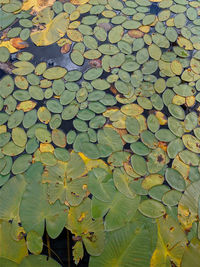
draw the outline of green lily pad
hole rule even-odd
[[[12,64],[16,67],[16,68],[12,70],[12,73],[16,75],[27,75],[33,72],[35,68],[33,64],[27,61],[19,61]]]
[[[168,186],[164,185],[156,185],[158,186],[154,186],[149,190],[148,194],[149,192],[150,197],[156,200],[161,201],[164,194],[165,193],[171,189]]]
[[[146,174],[147,172],[147,164],[145,160],[142,156],[137,155],[133,155],[131,158],[131,164],[133,168],[134,171],[142,176]]]
[[[164,193],[163,198],[162,196],[162,201],[165,205],[170,206],[176,206],[178,203],[182,195],[182,193],[178,191],[174,190],[169,190],[168,192]]]
[[[149,199],[141,202],[138,208],[141,213],[146,216],[152,218],[158,218],[162,216],[166,213],[165,207],[159,202],[155,200]]]
[[[67,142],[65,133],[63,131],[58,129],[54,129],[52,132],[52,141],[56,146],[64,148],[62,147],[65,147]]]
[[[14,88],[14,82],[11,76],[9,75],[7,75],[3,77],[0,81],[0,96],[4,98],[6,98],[13,92]]]
[[[52,139],[50,131],[46,130],[48,129],[38,127],[35,131],[35,135],[38,140],[43,143],[50,143]]]
[[[8,143],[10,141],[11,135],[9,132],[4,132],[6,133],[1,133],[0,136],[0,147],[2,147]]]
[[[12,131],[12,139],[15,144],[20,147],[24,147],[26,145],[27,141],[27,136],[24,130],[25,129],[23,129],[19,127],[15,127],[17,128],[13,128]]]
[[[27,154],[23,155],[19,157],[15,160],[13,164],[12,169],[13,174],[19,174],[25,172],[29,167],[32,161],[32,156],[30,155],[25,155]]]
[[[84,58],[80,51],[74,49],[71,54],[70,56],[73,63],[79,66],[82,66],[84,62]]]
[[[3,63],[8,61],[9,57],[10,57],[10,53],[7,47],[0,47],[0,62],[4,62]]]
[[[50,68],[46,70],[45,70],[43,74],[44,78],[51,80],[59,79],[65,76],[67,72],[68,71],[64,68],[60,67],[53,67],[51,68]]]
[[[62,116],[61,114],[63,120],[70,120],[76,116],[79,110],[79,108],[78,103],[75,103],[71,104],[64,108],[62,112]]]
[[[186,186],[186,185],[185,181],[180,173],[176,170],[171,168],[167,168],[166,172],[165,173],[165,177],[169,185],[173,188],[179,191],[184,191]]]

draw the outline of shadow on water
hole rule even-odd
[[[73,63],[70,58],[70,52],[63,54],[61,53],[60,48],[55,42],[54,44],[47,46],[41,46],[39,47],[37,46],[29,40],[28,43],[29,43],[29,47],[23,50],[34,54],[34,58],[33,58],[32,62],[35,66],[41,62],[47,62],[48,66],[50,67],[54,66],[58,66],[65,67],[68,71],[73,70],[78,70],[82,72],[83,72],[88,68],[88,64],[85,60],[85,62],[82,66],[78,66]],[[73,44],[72,46],[71,50],[72,48],[73,50]]]
[[[153,14],[158,15],[158,14],[161,10],[161,9],[158,5],[158,3],[154,2],[156,3],[153,3],[150,7],[150,11],[149,9],[150,14]]]
[[[49,238],[51,251],[51,255],[50,256],[58,262],[63,267],[84,267],[88,266],[89,260],[89,255],[86,251],[85,249],[84,253],[84,257],[83,258],[78,265],[75,265],[74,261],[73,263],[72,249],[75,244],[75,243],[72,238],[72,234],[68,230],[69,235],[70,243],[69,241],[70,247],[70,259],[68,256],[67,237],[67,231],[65,227],[64,229],[60,235],[55,239],[53,239]],[[42,254],[48,255],[47,238],[46,231],[43,237],[43,243],[45,244],[43,248]]]

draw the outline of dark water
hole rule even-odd
[[[64,267],[88,267],[89,259],[89,255],[86,251],[85,249],[84,253],[84,257],[83,258],[78,265],[74,265],[76,264],[73,262],[72,252],[72,248],[74,245],[75,244],[73,240],[72,241],[72,236],[70,232],[68,231],[69,232],[70,240],[70,260],[68,257],[67,237],[67,231],[65,228],[60,235],[55,239],[50,239],[50,246],[52,251],[51,252],[51,257],[53,258],[60,264]],[[43,247],[43,251],[42,254],[48,255],[48,250],[46,245]],[[46,244],[47,244],[46,236],[46,232],[44,235],[43,241],[45,245]]]

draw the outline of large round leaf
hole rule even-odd
[[[24,258],[20,265],[20,267],[51,267],[60,267],[61,265],[59,264],[54,260],[44,255],[39,255],[37,256],[33,255],[29,255],[29,256]]]
[[[151,257],[155,246],[155,240],[153,243],[152,237],[155,233],[150,226],[149,229],[145,227],[145,224],[139,221],[135,222],[129,223],[124,227],[118,230],[109,232],[106,235],[106,243],[105,248],[103,252],[100,256],[96,257],[90,257],[89,267],[108,267],[112,266],[119,267],[131,267],[135,266],[140,267],[149,266]]]
[[[64,227],[66,220],[67,213],[66,212],[66,205],[61,205],[58,201],[52,205],[48,202],[47,195],[47,185],[37,181],[33,181],[33,182],[27,185],[24,195],[23,195],[20,207],[20,216],[23,227],[28,232],[32,230],[36,231],[41,237],[44,232],[44,226],[46,221],[46,226],[48,234],[52,238],[56,238],[60,234]]]

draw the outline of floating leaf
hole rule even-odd
[[[3,77],[0,81],[0,96],[4,98],[8,97],[13,91],[14,89],[14,83],[12,77],[9,75],[7,75]]]
[[[175,189],[179,191],[184,191],[185,189],[185,185],[186,187],[185,181],[180,173],[176,170],[171,168],[167,168],[166,172],[165,173],[165,177],[170,186]]]
[[[20,264],[20,266],[24,267],[28,266],[32,267],[36,266],[41,267],[48,267],[46,266],[53,267],[60,267],[61,265],[59,264],[54,260],[48,257],[48,258],[44,255],[30,255],[26,257],[25,257]]]
[[[67,214],[65,205],[61,205],[58,201],[54,204],[50,205],[47,199],[47,185],[42,184],[36,181],[34,181],[27,185],[26,190],[23,196],[20,206],[20,216],[24,229],[29,232],[29,231],[33,230],[41,236],[43,235],[45,222],[46,224],[47,231],[50,237],[55,238],[61,233],[66,222],[66,218]],[[38,200],[40,204],[38,207]],[[34,219],[34,225],[32,223]]]
[[[34,43],[38,46],[46,46],[52,44],[56,42],[62,37],[63,37],[69,24],[68,15],[68,14],[63,12],[59,14],[58,14],[53,20],[46,25],[45,29],[37,31],[32,31],[30,35],[31,38]]]
[[[145,222],[144,217],[139,220],[128,224],[124,227],[118,230],[109,232],[106,235],[106,241],[105,248],[103,252],[100,256],[96,257],[90,257],[89,267],[100,266],[105,267],[113,264],[116,266],[131,266],[137,262],[138,267],[149,266],[151,255],[155,247],[155,241],[151,239],[154,233],[155,235],[155,228],[153,227],[149,228],[145,226]],[[143,256],[146,255],[146,257]]]
[[[63,77],[67,72],[68,71],[64,68],[60,67],[54,67],[47,69],[43,74],[44,78],[52,80],[55,79],[59,79]]]
[[[32,8],[32,12],[36,12],[38,13],[42,10],[49,6],[52,6],[55,1],[56,0],[49,0],[45,2],[41,2],[40,0],[28,0],[23,3],[22,10],[26,10],[25,11],[30,9],[31,8]]]
[[[139,208],[138,208],[141,213],[146,216],[152,218],[157,218],[163,216],[166,212],[165,207],[159,202],[155,200],[149,199],[147,200],[145,200],[140,203]]]
[[[28,250],[32,253],[36,255],[40,254],[42,252],[43,244],[41,236],[39,236],[37,232],[33,231],[30,231],[27,235],[27,244]]]
[[[26,75],[32,73],[35,68],[33,64],[29,62],[25,61],[20,61],[16,62],[13,64],[16,68],[11,71],[16,75]]]
[[[151,267],[162,266],[163,264],[166,266],[170,266],[171,262],[170,261],[174,262],[177,266],[180,266],[180,264],[184,251],[185,246],[186,248],[187,241],[186,237],[183,231],[177,221],[173,219],[170,215],[167,215],[166,219],[162,217],[156,220],[157,221],[158,231],[158,236],[157,245],[155,250],[152,256],[150,265]]]
[[[199,191],[199,187],[200,181],[195,181],[197,182],[194,182],[186,188],[186,189],[179,202],[178,209],[178,218],[181,224],[183,225],[184,229],[188,229],[192,227],[192,223],[196,221],[197,221],[198,206],[200,193]]]
[[[189,246],[185,247],[185,250],[182,258],[181,265],[182,267],[186,267],[190,265],[191,264],[193,264],[193,266],[198,265],[199,261],[199,255],[200,243],[198,239],[197,238],[193,238],[190,243]]]
[[[105,216],[105,230],[108,231],[113,231],[122,227],[126,225],[134,216],[137,210],[140,201],[140,197],[138,196],[130,200],[130,199],[116,190],[111,191],[113,192],[109,192],[112,197],[110,202],[103,202],[95,198],[92,199],[92,214],[94,218],[97,218]],[[120,216],[118,216],[119,212],[119,208],[120,210]]]
[[[0,256],[1,257],[8,259],[17,263],[20,263],[23,258],[28,255],[27,247],[26,246],[25,239],[19,237],[19,240],[17,241],[12,238],[11,233],[12,226],[9,222],[3,221],[1,221],[1,233],[0,231],[1,236],[0,245],[1,249]],[[14,266],[14,265],[15,264],[11,265]],[[6,247],[5,245],[6,243]]]
[[[69,211],[66,227],[76,236],[80,236],[81,237],[84,244],[88,253],[92,255],[96,256],[101,254],[104,248],[104,241],[103,222],[102,218],[92,219],[91,212],[91,200],[87,197],[82,203],[82,204],[76,207],[71,207]]]

